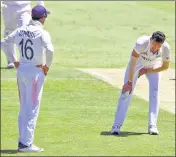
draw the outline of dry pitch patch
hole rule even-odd
[[[159,91],[160,99],[160,108],[161,108],[171,113],[175,114],[175,69],[169,69],[161,73],[161,78]],[[123,85],[124,76],[125,72],[125,69],[113,69],[107,68],[109,69],[104,68],[102,69],[97,68],[93,69],[77,69],[83,72],[87,73],[99,79],[101,79],[110,84],[121,89]],[[134,95],[138,96],[138,97],[148,101],[149,97],[149,87],[147,78],[144,76],[143,76],[138,79],[134,92]]]

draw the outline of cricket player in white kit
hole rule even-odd
[[[132,52],[130,61],[127,67],[124,80],[124,84],[122,90],[118,103],[118,107],[116,113],[114,123],[111,132],[113,134],[120,134],[120,128],[123,124],[132,96],[133,91],[135,87],[136,82],[139,77],[145,74],[149,82],[149,116],[148,133],[151,134],[158,135],[159,133],[158,129],[157,128],[157,122],[159,107],[159,99],[158,95],[159,81],[159,72],[163,71],[167,69],[168,69],[170,61],[170,48],[169,44],[165,41],[165,36],[163,32],[157,31],[152,34],[152,36],[142,36],[138,38]],[[163,64],[158,67],[156,66],[158,58],[162,59],[162,63]]]
[[[50,34],[45,30],[43,28],[44,23],[47,16],[50,12],[46,10],[43,6],[37,4],[32,10],[32,19],[28,25],[25,25],[17,29],[1,41],[2,51],[9,43],[15,43],[20,51],[20,61],[18,62],[15,54],[10,51],[5,52],[8,59],[14,64],[17,69],[17,79],[19,91],[20,107],[19,120],[18,118],[19,128],[19,135],[18,152],[40,152],[44,150],[34,145],[33,146],[34,136],[34,132],[39,112],[41,98],[43,90],[44,79],[52,62],[54,50],[51,40]],[[45,57],[44,48],[46,51],[46,62]]]
[[[23,25],[27,25],[31,19],[31,1],[8,1],[6,0],[1,2],[2,9],[2,13],[4,22],[4,28],[5,26],[4,33],[4,37],[5,37],[14,31],[14,30]],[[5,51],[9,51],[15,54],[15,45],[12,43],[10,43],[6,48],[5,46]],[[7,67],[10,68],[14,68],[14,64],[9,61],[7,61],[8,63]],[[44,7],[44,3],[43,1],[39,1],[37,0],[37,4],[39,5],[43,5]],[[7,7],[2,7],[5,6]]]

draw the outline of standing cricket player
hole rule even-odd
[[[19,135],[18,152],[40,152],[44,150],[34,145],[33,144],[34,136],[34,132],[39,112],[41,96],[42,96],[43,90],[44,79],[47,73],[52,62],[53,54],[54,50],[53,46],[51,42],[51,38],[49,33],[43,29],[43,26],[47,17],[50,12],[46,10],[43,6],[37,4],[32,10],[32,19],[28,25],[25,25],[17,29],[1,41],[1,46],[3,50],[7,45],[14,43],[16,44],[19,50],[20,54],[20,60],[18,63],[16,55],[9,50],[6,54],[8,59],[14,64],[17,69],[17,79],[19,91],[20,109],[19,117],[18,121],[19,127]],[[45,56],[44,47],[46,51],[46,61],[44,61]]]
[[[141,76],[145,74],[149,82],[149,116],[148,133],[151,134],[158,135],[159,133],[158,129],[157,128],[157,122],[159,107],[158,89],[159,87],[159,72],[163,71],[167,69],[168,69],[170,61],[170,48],[169,44],[165,41],[165,36],[162,32],[158,31],[152,34],[152,36],[142,36],[138,38],[132,52],[130,61],[127,67],[124,80],[124,84],[122,90],[118,103],[118,107],[116,113],[114,123],[111,132],[113,134],[120,134],[120,128],[123,124],[132,96],[132,95],[137,79]],[[162,59],[162,63],[163,64],[158,67],[156,66],[157,60],[158,58]]]
[[[4,28],[5,26],[4,33],[4,37],[5,37],[14,31],[17,27],[21,27],[23,25],[27,25],[31,19],[31,1],[8,1],[6,0],[1,2],[2,13],[4,22]],[[15,45],[11,43],[6,48],[5,46],[5,51],[7,52],[11,52],[15,54]],[[9,61],[7,61],[8,65],[7,64],[7,68],[14,68],[14,64]],[[39,5],[43,5],[44,7],[44,2],[42,1],[37,1],[38,6]]]

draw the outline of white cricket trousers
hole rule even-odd
[[[25,145],[29,146],[33,143],[34,137],[34,132],[39,112],[40,106],[41,96],[42,98],[44,80],[45,76],[43,72],[40,68],[33,66],[20,66],[17,70],[17,80],[19,92],[20,110],[18,119],[19,135],[19,139],[18,141],[23,143]]]
[[[158,93],[159,83],[160,78],[159,73],[152,73],[144,75],[147,77],[147,78],[149,82],[149,112],[148,117],[149,117],[148,121],[148,125],[157,125],[157,121],[159,108],[159,97]],[[129,95],[125,98],[124,99],[122,91],[118,101],[118,106],[116,112],[115,118],[113,126],[117,126],[120,127],[123,125],[125,117],[126,117],[127,112],[129,105],[130,104],[133,92],[134,89],[138,78],[139,70],[143,67],[138,66],[137,68],[136,66],[136,72],[133,79],[133,88],[131,94]],[[128,82],[129,66],[129,64],[126,70],[124,81],[124,84]],[[144,76],[140,76],[142,77]],[[141,79],[143,78],[139,78]]]
[[[4,37],[5,37],[14,31],[14,30],[23,25],[27,25],[31,19],[31,5],[29,4],[23,4],[25,5],[15,6],[8,6],[7,8],[3,8],[2,11],[3,18],[4,24]],[[5,51],[8,52],[12,52],[14,54],[16,53],[15,48],[15,44],[11,43],[6,47],[5,46]]]

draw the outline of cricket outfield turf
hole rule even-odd
[[[34,143],[38,146],[43,147],[45,151],[41,153],[16,153],[18,134],[18,123],[19,103],[15,69],[9,70],[4,68],[6,65],[6,60],[2,51],[1,54],[1,155],[4,156],[52,156],[93,156],[126,156],[175,156],[175,114],[160,109],[158,122],[159,136],[152,136],[147,134],[148,124],[148,101],[137,96],[133,96],[126,120],[121,130],[122,134],[118,136],[109,135],[113,122],[117,105],[117,100],[120,94],[120,88],[109,84],[88,74],[77,70],[77,68],[115,68],[113,69],[125,68],[129,60],[129,56],[136,39],[143,34],[151,34],[153,31],[160,30],[166,33],[168,43],[171,45],[171,56],[172,54],[171,68],[175,69],[175,13],[174,2],[121,2],[123,1],[111,2],[52,2],[49,1],[44,3],[51,12],[46,22],[46,29],[51,33],[52,41],[55,47],[54,60],[45,82],[39,117],[37,124]],[[4,30],[3,21],[1,21],[1,32]]]

